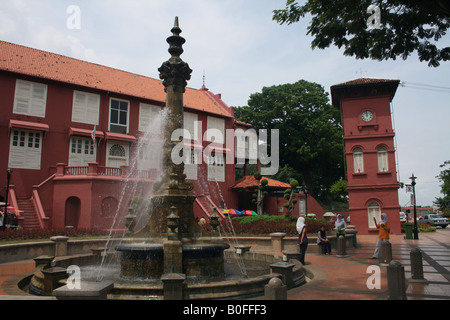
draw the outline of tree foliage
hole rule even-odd
[[[278,129],[280,137],[280,165],[284,175],[288,173],[299,173],[292,177],[306,185],[308,192],[314,196],[327,198],[329,187],[343,176],[343,145],[339,111],[330,105],[328,95],[321,85],[303,80],[296,83],[264,87],[262,91],[251,95],[247,106],[235,108],[235,117],[242,121],[252,123],[257,129]]]
[[[332,44],[339,48],[344,47],[344,55],[351,56],[361,59],[369,58],[377,60],[395,60],[398,56],[405,60],[413,51],[417,52],[420,61],[427,61],[429,66],[438,67],[442,61],[450,60],[450,47],[438,48],[437,43],[445,34],[450,25],[450,6],[448,1],[444,0],[357,0],[308,0],[301,6],[296,0],[287,0],[285,8],[273,11],[273,19],[280,24],[293,24],[308,16],[312,17],[306,33],[313,36],[312,48],[326,49]],[[368,20],[372,15],[366,11],[372,3],[380,9],[381,28],[377,29],[368,28]]]
[[[441,183],[441,193],[445,196],[435,198],[434,204],[440,207],[441,210],[445,210],[446,208],[450,207],[450,160],[443,162],[443,164],[439,167],[444,168],[436,178],[438,178]]]

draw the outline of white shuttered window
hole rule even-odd
[[[72,116],[72,121],[77,122],[98,125],[99,114],[100,102],[100,96],[96,94],[87,93],[78,91],[74,91],[73,103]]]
[[[146,132],[150,130],[156,133],[160,131],[161,127],[161,122],[162,120],[160,114],[161,108],[157,106],[152,105],[143,103],[140,103],[139,122],[139,131]]]
[[[69,166],[87,166],[91,162],[96,162],[96,148],[93,143],[92,139],[88,138],[76,137],[72,137],[70,141],[69,164]]]
[[[388,159],[388,155],[387,148],[383,147],[379,147],[377,151],[378,167],[378,171],[381,172],[388,172],[389,170]]]
[[[208,159],[208,181],[212,181],[223,182],[225,181],[225,174],[224,155],[222,154],[215,154],[215,156],[209,156]]]
[[[27,169],[40,170],[41,162],[42,143],[42,139],[43,133],[39,131],[34,131],[18,129],[13,129],[11,133],[9,160],[8,166],[11,168],[18,168]]]
[[[21,114],[40,117],[45,117],[46,110],[47,90],[47,85],[43,84],[26,81],[17,79],[16,82],[15,97],[13,111],[16,114]]]
[[[207,135],[206,140],[210,142],[215,142],[221,144],[225,143],[224,142],[225,136],[225,121],[224,119],[208,116],[207,119]]]
[[[198,135],[198,115],[193,113],[185,112],[184,111],[183,117],[184,117],[183,121],[184,127],[184,129],[188,131],[190,136],[188,137],[185,136],[184,139],[197,140],[198,140],[199,136]]]
[[[353,157],[354,173],[363,173],[364,171],[364,167],[363,152],[361,148],[355,148],[353,151]]]

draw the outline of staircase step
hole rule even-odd
[[[19,209],[22,211],[21,216],[23,217],[22,226],[24,230],[42,229],[40,227],[40,226],[38,218],[35,211],[34,206],[31,200],[20,199],[18,202]]]

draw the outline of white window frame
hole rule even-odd
[[[353,149],[352,155],[353,157],[353,161],[354,173],[363,173],[364,171],[364,156],[362,148],[358,147],[358,148]]]
[[[213,143],[212,139],[214,135],[215,141],[214,142],[220,144],[224,144],[225,134],[225,119],[209,116],[207,118],[207,123],[206,140]],[[220,131],[221,135],[218,136],[214,133],[218,132],[216,130]]]
[[[91,162],[96,162],[96,156],[97,154],[96,143],[95,146],[91,138],[89,138],[78,136],[71,136],[69,144],[69,166],[87,166]]]
[[[367,209],[368,217],[368,227],[371,229],[377,228],[376,227],[373,217],[374,218],[377,220],[378,224],[381,218],[381,207],[379,203],[375,201],[371,201],[373,202],[370,202]]]
[[[100,95],[96,94],[73,90],[72,122],[86,123],[87,124],[98,125],[99,123],[100,97]]]
[[[191,137],[184,137],[184,139],[188,141],[192,140],[193,141],[197,141],[199,137],[198,128],[199,130],[198,121],[198,114],[188,112],[184,112],[183,115],[183,121],[184,129],[188,131],[190,136]]]
[[[152,144],[146,143],[140,143],[137,152],[137,166],[138,170],[144,170],[155,169],[160,170],[162,166],[161,159],[162,153],[162,149],[161,145],[157,142],[151,143]]]
[[[200,150],[193,148],[188,152],[184,152],[185,157],[184,162],[184,172],[186,175],[186,179],[193,180],[197,180],[198,178],[198,167],[199,161],[198,161],[202,155]]]
[[[11,133],[8,166],[11,168],[30,169],[35,170],[40,170],[41,166],[41,162],[43,138],[44,133],[41,131],[29,130],[18,128],[12,128]]]
[[[129,165],[130,144],[127,142],[113,140],[109,140],[107,144],[106,165],[108,167],[119,167],[123,165]],[[111,148],[116,145],[122,147],[125,153],[125,155],[124,156],[114,155],[110,155]],[[111,164],[115,161],[124,162],[119,165],[119,166]]]
[[[14,104],[13,109],[13,113],[39,117],[44,118],[46,113],[46,109],[47,97],[48,86],[44,84],[17,79],[16,82]],[[39,90],[43,90],[43,92],[38,92]]]
[[[387,148],[383,146],[382,146],[377,149],[378,170],[378,172],[387,172],[389,171],[388,152]]]
[[[150,128],[154,132],[159,132],[161,127],[161,121],[152,121],[156,118],[160,118],[160,114],[161,108],[158,106],[153,105],[144,103],[140,103],[139,120],[138,130],[142,132],[147,132]]]
[[[109,131],[112,132],[122,134],[128,134],[129,130],[129,126],[130,108],[130,101],[116,98],[110,98],[109,109]],[[111,122],[112,110],[112,102],[114,101],[123,102],[127,103],[126,120],[126,125],[124,125],[120,124],[120,111],[119,109],[118,119],[118,123],[113,123]],[[114,128],[112,131],[112,126],[122,127],[126,128],[124,132],[117,132]]]
[[[212,181],[223,182],[225,181],[225,167],[224,154],[220,153],[216,153],[215,155],[209,155],[208,158],[208,181]]]

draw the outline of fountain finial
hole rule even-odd
[[[180,56],[184,51],[181,46],[186,42],[184,38],[179,35],[183,31],[179,28],[179,24],[178,17],[175,17],[174,27],[171,29],[172,35],[166,39],[170,46],[169,48],[169,52],[172,56],[172,58],[179,58]]]
[[[180,28],[179,27],[179,23],[178,16],[175,17],[174,26],[171,31],[174,35],[178,35],[182,32]]]

